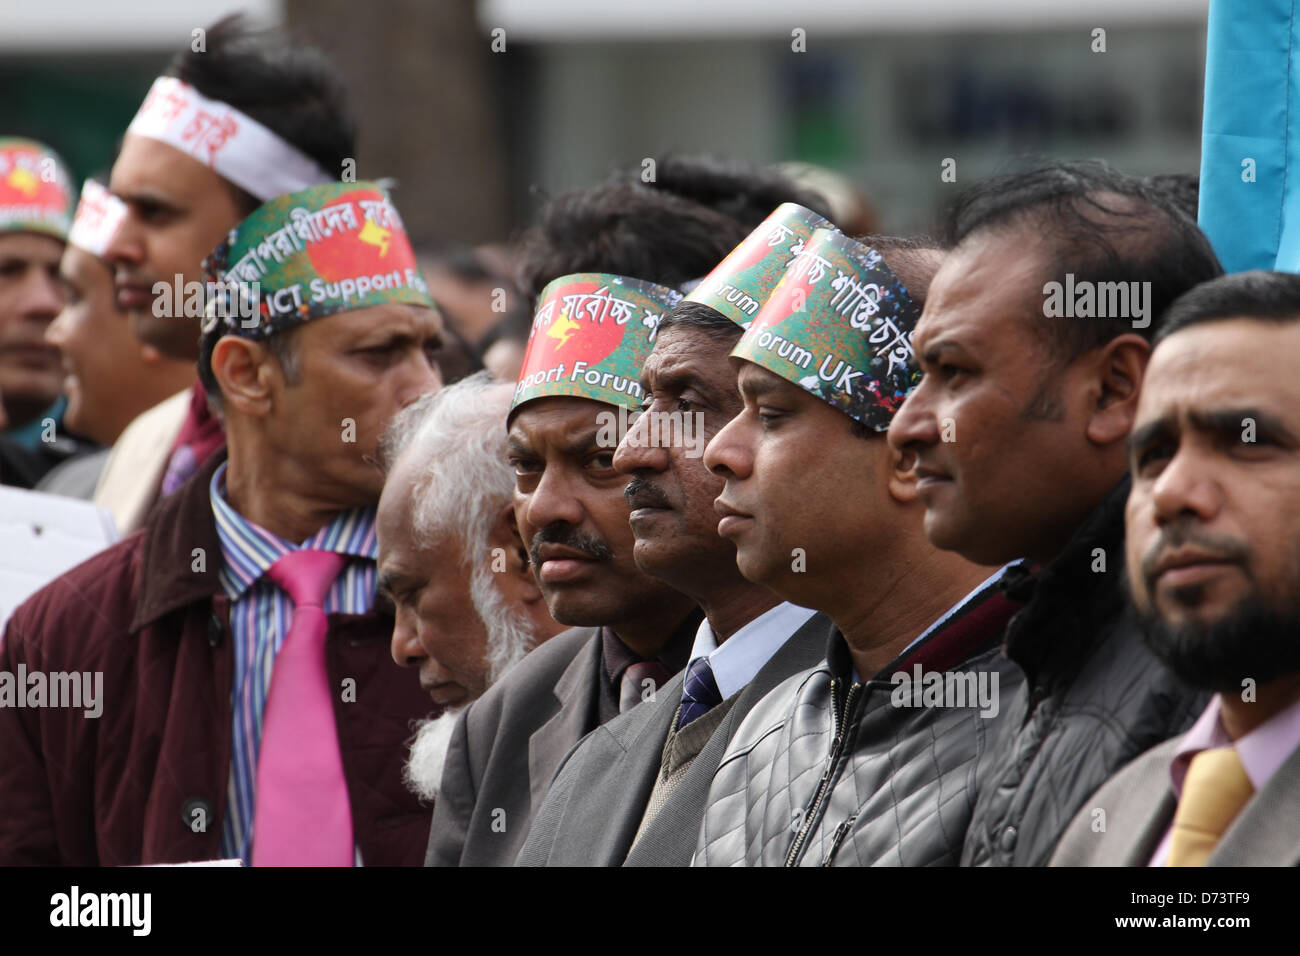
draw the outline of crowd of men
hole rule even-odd
[[[512,248],[514,313],[483,319],[506,270],[489,255],[427,282],[392,196],[379,181],[343,179],[357,137],[343,82],[321,55],[227,20],[208,30],[206,51],[180,53],[148,92],[103,182],[86,181],[77,204],[61,160],[40,142],[0,139],[0,482],[94,501],[111,512],[123,539],[49,583],[12,613],[0,642],[0,864],[134,865],[227,859],[251,865],[1300,865],[1300,509],[1300,390],[1289,364],[1300,352],[1300,277],[1267,271],[1227,275],[1195,220],[1195,181],[1179,176],[1137,178],[1095,161],[1042,164],[965,187],[934,238],[847,234],[850,214],[789,175],[703,157],[666,159],[652,182],[628,172],[549,201]],[[96,713],[65,705],[53,689],[70,675],[103,683]]]

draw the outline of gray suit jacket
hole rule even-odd
[[[1169,768],[1182,736],[1158,745],[1127,765],[1089,799],[1067,828],[1050,862],[1050,866],[1146,866],[1172,822],[1177,802],[1171,785]],[[1300,866],[1300,751],[1299,747],[1238,815],[1206,862],[1206,866]],[[1094,820],[1102,820],[1096,810],[1105,810],[1105,831],[1093,832]]]
[[[449,744],[439,794],[436,800],[426,860],[427,866],[480,866],[509,865],[514,861],[556,767],[571,747],[597,725],[602,643],[598,628],[573,628],[555,636],[529,653],[461,715]]]
[[[661,755],[680,699],[684,673],[679,673],[651,699],[602,726],[573,749],[561,765],[537,815],[516,864],[528,866],[687,866],[693,855],[713,776],[737,728],[757,701],[791,675],[814,666],[824,657],[831,627],[829,619],[817,613],[795,632],[739,694],[733,707],[630,853],[660,767]]]

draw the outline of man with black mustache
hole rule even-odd
[[[681,298],[674,290],[622,276],[588,273],[561,277],[544,288],[507,424],[509,459],[516,473],[515,520],[552,617],[572,628],[538,647],[463,713],[448,748],[429,841],[428,865],[510,865],[516,856],[558,764],[568,750],[595,727],[647,699],[685,664],[699,616],[692,599],[636,568],[622,477],[612,466],[620,423],[641,400],[637,379],[659,318]]]
[[[705,612],[685,669],[648,702],[598,728],[566,757],[540,810],[517,862],[522,865],[687,866],[690,862],[713,775],[737,727],[757,701],[786,678],[815,664],[824,653],[830,621],[744,578],[737,567],[735,543],[720,537],[714,503],[725,483],[703,464],[704,445],[744,408],[729,354],[741,336],[747,316],[721,290],[743,284],[754,303],[770,296],[794,245],[827,221],[801,206],[785,203],[660,324],[655,345],[642,370],[643,414],[624,437],[613,460],[616,470],[631,477],[624,493],[630,507],[637,566],[694,598]]]
[[[1300,276],[1252,271],[1223,277],[1195,288],[1173,303],[1151,358],[1129,447],[1132,486],[1126,508],[1128,585],[1148,645],[1184,681],[1216,695],[1190,730],[1135,759],[1087,801],[1068,829],[1052,861],[1056,865],[1205,866],[1294,866],[1300,863],[1300,594],[1300,513],[1300,387],[1293,370],[1300,350]]]

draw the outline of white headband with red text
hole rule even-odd
[[[260,123],[227,104],[206,98],[191,86],[174,77],[158,77],[127,131],[161,141],[195,158],[224,178],[262,201],[334,180],[316,162]]]
[[[68,238],[68,242],[98,257],[102,258],[114,234],[127,213],[127,205],[95,180],[85,180]]]

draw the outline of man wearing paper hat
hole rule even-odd
[[[779,207],[658,323],[654,346],[642,370],[643,413],[623,437],[613,463],[630,482],[623,491],[630,506],[637,566],[695,599],[706,614],[695,635],[688,666],[648,701],[595,730],[566,758],[545,798],[518,861],[522,865],[687,865],[692,857],[709,784],[732,732],[752,706],[783,679],[816,663],[824,652],[829,621],[809,609],[786,603],[769,589],[744,579],[735,566],[735,545],[719,536],[713,504],[723,485],[702,463],[704,443],[740,411],[742,405],[729,353],[781,277],[790,258],[826,219],[801,206],[788,202]]]
[[[891,417],[919,376],[910,340],[931,277],[943,255],[924,241],[879,239],[863,245],[823,228],[805,242],[733,351],[744,409],[709,442],[704,461],[726,483],[716,505],[719,533],[735,543],[740,572],[793,602],[818,609],[832,619],[823,663],[786,680],[753,708],[735,733],[710,787],[694,860],[700,865],[956,864],[972,800],[961,796],[983,769],[988,741],[998,733],[998,696],[1016,685],[1019,672],[1001,658],[999,638],[1012,606],[995,586],[1000,575],[935,549],[924,536],[911,463],[892,452],[883,436]],[[961,701],[920,694],[937,683],[971,690]]]
[[[73,202],[71,181],[62,160],[49,148],[37,142],[15,138],[0,138],[0,275],[0,394],[8,422],[7,436],[29,450],[42,452],[50,434],[44,419],[54,419],[57,425],[62,415],[60,362],[57,350],[44,341],[45,330],[64,304],[58,280],[58,266],[70,224]]]
[[[356,156],[355,129],[341,81],[322,55],[273,34],[253,34],[237,16],[208,27],[203,51],[185,50],[174,58],[165,74],[154,82],[127,131],[111,175],[110,187],[129,209],[106,254],[114,268],[118,305],[129,313],[136,336],[168,356],[193,361],[197,356],[202,299],[194,292],[202,278],[200,263],[226,233],[260,204],[286,193],[342,178],[345,162]],[[172,493],[223,443],[220,420],[208,409],[204,388],[196,383],[187,397],[160,405],[116,452],[99,491],[113,500],[120,525],[136,527],[158,496]]]
[[[558,278],[543,289],[507,422],[509,457],[516,475],[515,519],[535,576],[554,619],[572,628],[539,647],[466,711],[453,735],[431,833],[429,863],[448,865],[511,865],[555,768],[567,750],[595,726],[632,707],[682,667],[699,617],[692,600],[636,569],[621,476],[612,468],[620,414],[641,404],[640,372],[659,320],[682,297],[678,291],[629,277],[599,273],[581,273]],[[471,756],[484,760],[481,768],[468,766]]]
[[[707,161],[671,163],[664,182],[648,185],[630,174],[553,199],[518,243],[517,267],[523,292],[540,298],[511,420],[511,440],[518,445],[516,519],[535,564],[553,565],[539,579],[556,620],[590,624],[557,636],[526,658],[467,710],[450,746],[429,844],[429,865],[508,865],[513,863],[556,767],[570,747],[593,728],[649,694],[684,664],[700,614],[688,599],[653,579],[636,574],[622,478],[610,466],[628,411],[640,406],[639,362],[651,348],[655,324],[677,299],[677,289],[706,275],[766,214],[753,215],[757,196],[772,197],[764,209],[804,194],[782,178]],[[651,617],[675,623],[624,635],[637,650],[616,639],[606,625],[655,592],[662,596]],[[602,593],[590,585],[602,578],[614,585]]]
[[[104,446],[111,446],[136,416],[193,383],[193,363],[170,358],[133,336],[127,316],[116,306],[112,271],[101,257],[126,213],[126,206],[97,181],[85,181],[59,269],[66,296],[64,308],[46,331],[46,340],[60,350],[65,376],[64,383],[68,405],[63,419],[69,429]],[[58,466],[43,479],[38,490],[84,498],[91,497],[110,451],[106,449]]]
[[[222,404],[228,427],[228,457],[217,455],[151,515],[143,530],[56,580],[15,611],[4,637],[0,669],[104,670],[106,707],[98,722],[59,712],[0,709],[5,785],[0,791],[0,863],[131,864],[237,857],[256,865],[418,864],[429,818],[400,782],[408,724],[426,713],[428,699],[388,656],[392,611],[376,606],[374,509],[383,481],[373,457],[381,430],[397,411],[440,383],[432,355],[440,341],[441,321],[418,270],[400,218],[381,187],[365,182],[312,187],[265,204],[238,226],[206,262],[214,288],[203,333],[201,371]]]

